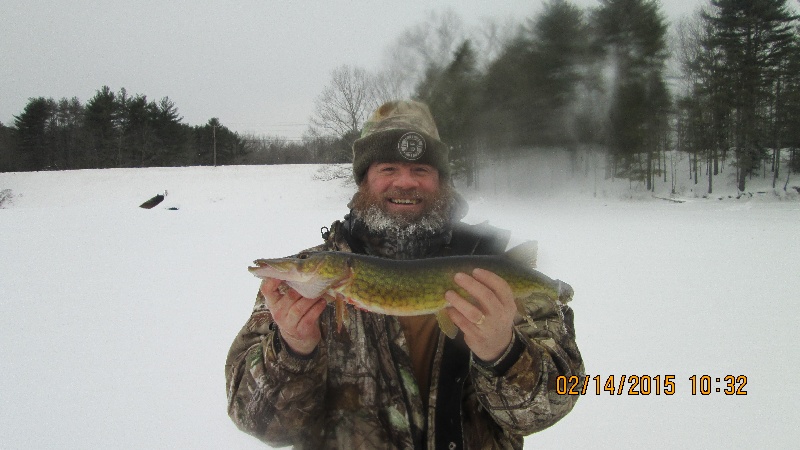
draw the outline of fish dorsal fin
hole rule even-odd
[[[537,264],[538,248],[538,241],[530,240],[522,243],[505,252],[505,256],[514,261],[527,267],[535,269]]]
[[[323,278],[318,278],[307,281],[287,281],[286,284],[304,297],[313,299],[318,298],[327,292],[331,285],[331,281]]]

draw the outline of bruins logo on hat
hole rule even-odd
[[[423,136],[415,132],[408,132],[401,137],[397,146],[399,152],[406,160],[416,160],[420,158],[424,152],[426,147],[426,142]]]

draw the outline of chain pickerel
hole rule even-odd
[[[469,274],[477,267],[496,273],[510,285],[519,310],[525,316],[525,309],[518,300],[535,295],[546,297],[551,301],[565,303],[571,300],[574,291],[568,284],[550,278],[534,269],[536,257],[536,241],[530,241],[512,249],[503,256],[453,256],[411,260],[394,260],[365,255],[334,251],[304,252],[292,257],[256,260],[250,270],[256,277],[279,279],[306,298],[324,298],[336,304],[336,319],[339,327],[347,320],[345,302],[370,312],[401,316],[435,314],[441,328],[451,339],[459,331],[442,309],[450,306],[445,299],[445,291],[452,290],[469,299],[468,294],[454,282],[453,277],[458,272]]]

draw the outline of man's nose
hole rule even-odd
[[[404,189],[415,188],[419,186],[419,181],[415,178],[410,170],[400,170],[395,178],[393,183],[395,187]]]

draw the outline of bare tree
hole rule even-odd
[[[673,31],[671,38],[671,43],[674,50],[673,55],[679,65],[682,76],[680,79],[683,83],[683,89],[686,93],[690,92],[692,87],[704,82],[703,75],[699,62],[705,55],[704,42],[708,41],[708,34],[701,15],[707,8],[701,7],[693,14],[685,16],[679,20]]]
[[[372,96],[377,104],[382,104],[389,101],[408,98],[410,95],[409,87],[401,73],[388,70],[374,75],[373,82],[373,89]]]
[[[405,30],[397,40],[387,49],[384,76],[396,80],[395,87],[399,97],[408,97],[413,93],[417,85],[424,77],[428,69],[432,67],[441,68],[450,62],[456,50],[466,37],[463,22],[460,16],[450,8],[441,12],[431,11],[426,20]]]
[[[363,69],[346,65],[333,69],[330,82],[316,100],[314,115],[311,120],[312,126],[321,130],[326,134],[342,138],[356,136],[360,131],[367,116],[376,106],[376,101],[374,97],[374,78]]]

